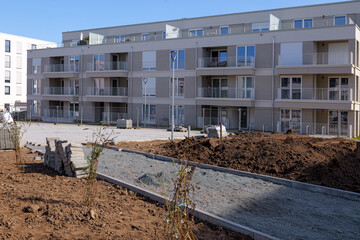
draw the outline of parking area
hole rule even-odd
[[[56,125],[48,123],[31,123],[29,126],[28,123],[25,127],[24,140],[30,142],[41,144],[46,144],[46,137],[55,137],[66,140],[70,141],[79,142],[87,142],[92,141],[94,132],[96,132],[102,126],[86,125],[82,125],[80,126],[72,124],[58,124]],[[115,142],[124,141],[138,141],[161,140],[165,140],[171,138],[171,132],[164,129],[153,129],[149,128],[133,129],[118,129],[115,127],[109,127],[105,130],[109,133],[113,130],[114,138]],[[186,132],[174,132],[174,138],[181,139],[189,134]],[[191,131],[190,136],[201,135],[199,131]]]

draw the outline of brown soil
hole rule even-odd
[[[188,138],[181,141],[177,140],[173,142],[169,141],[135,142],[121,142],[116,145],[121,148],[127,148],[177,158],[189,160],[224,167],[283,178],[331,187],[357,192],[360,192],[360,150],[356,150],[356,142],[339,138],[331,139],[323,139],[293,134],[285,134],[243,133],[239,135],[225,138],[221,143],[218,139],[198,138]]]
[[[15,152],[0,152],[0,239],[167,239],[164,235],[163,228],[165,211],[162,206],[135,193],[103,181],[97,181],[97,193],[96,206],[91,209],[95,212],[92,219],[88,208],[84,207],[82,202],[85,185],[85,180],[62,176],[58,176],[55,172],[45,167],[42,162],[34,160],[28,157],[33,156],[28,150],[24,150],[26,164],[25,173],[20,173],[15,165]],[[197,220],[193,225],[194,232],[201,239],[252,239],[250,238]]]

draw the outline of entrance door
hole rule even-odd
[[[348,125],[348,112],[346,111],[329,111],[329,118],[328,131],[330,135],[343,135],[341,136],[347,135]]]
[[[227,79],[225,78],[216,78],[212,79],[212,97],[215,98],[227,98],[228,96],[227,91],[228,93],[228,87],[227,89],[228,84],[227,83]]]
[[[349,100],[348,91],[348,78],[330,77],[329,80],[329,100]]]
[[[120,70],[119,61],[119,55],[112,55],[112,70]]]
[[[227,65],[227,50],[212,50],[211,53],[211,66],[209,67],[226,67]]]
[[[248,128],[247,124],[248,116],[247,109],[246,107],[242,107],[238,109],[239,111],[240,120],[239,125],[240,123],[240,129],[246,129]]]

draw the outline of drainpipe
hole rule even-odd
[[[83,82],[83,71],[84,73],[83,64],[83,46],[81,49],[81,61],[80,59],[81,67],[81,89],[80,98],[81,108],[81,112],[80,114],[81,118],[80,125],[84,124],[83,123],[83,107],[84,109],[83,102],[83,87],[84,89]]]
[[[131,78],[130,76],[131,82],[131,96],[129,96],[130,94],[129,88],[128,91],[128,97],[130,98],[131,106],[130,111],[131,109],[131,115],[133,115],[133,109],[131,108],[135,107],[133,105],[133,46],[131,46],[131,71],[130,69],[131,73]],[[128,109],[129,111],[129,106],[127,107]],[[129,87],[129,82],[128,85]],[[129,115],[128,118],[129,120]]]
[[[274,132],[274,85],[275,69],[275,36],[273,36],[272,41],[273,46],[272,47],[272,95],[271,93],[272,99],[272,132]]]

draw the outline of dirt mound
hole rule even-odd
[[[164,232],[165,214],[164,207],[148,199],[126,189],[100,180],[97,185],[97,192],[96,205],[91,209],[86,208],[82,203],[86,180],[60,176],[53,171],[45,167],[42,162],[33,160],[26,157],[26,163],[25,173],[19,173],[15,165],[15,154],[11,152],[0,152],[0,239],[156,239],[165,240]],[[201,239],[237,239],[250,240],[250,237],[228,231],[216,226],[197,221],[193,225],[194,232]],[[27,152],[26,156],[34,156]]]
[[[323,139],[294,134],[286,134],[242,133],[236,136],[224,138],[221,143],[219,139],[197,138],[188,138],[181,141],[167,142],[162,143],[158,142],[151,148],[146,147],[149,143],[137,146],[136,150],[140,150],[171,157],[184,159],[245,171],[263,174],[331,187],[352,191],[360,192],[360,150],[356,151],[356,142],[340,138],[330,139]]]

